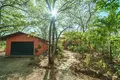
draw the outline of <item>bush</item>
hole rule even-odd
[[[76,46],[68,46],[68,50],[81,53],[85,53],[89,51],[87,47],[84,45],[80,45]]]
[[[116,73],[114,74],[118,74],[117,75],[120,79],[120,66],[116,65],[115,67],[116,69]]]
[[[74,51],[74,46],[68,46],[68,50],[73,51]]]
[[[4,51],[6,46],[5,44],[7,43],[4,41],[0,41],[0,51]]]
[[[60,41],[57,46],[56,52],[55,55],[62,54],[63,52],[64,47],[62,45]]]
[[[29,65],[34,65],[32,66],[37,65],[41,65],[39,64],[43,58],[43,56],[41,55],[39,56],[34,56],[30,58],[31,63],[30,61]]]
[[[84,60],[84,67],[87,67],[85,68],[89,70],[90,69],[96,72],[96,73],[100,73],[107,77],[113,76],[112,75],[112,73],[110,68],[109,67],[109,66],[102,57],[101,55],[100,55],[96,57],[94,57],[94,56],[90,54],[86,54],[86,58]]]

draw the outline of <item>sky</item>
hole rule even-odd
[[[106,12],[100,12],[99,16],[102,17],[107,17],[108,15],[108,13]]]
[[[108,13],[106,12],[100,12],[99,15],[99,17],[104,18],[102,17],[107,17],[108,15]],[[120,10],[120,6],[117,11],[118,13]]]

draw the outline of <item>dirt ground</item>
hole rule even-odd
[[[0,55],[1,56],[5,56],[5,52],[2,52],[1,50]]]
[[[70,67],[72,64],[73,63],[77,62],[77,61],[74,56],[74,53],[73,53],[69,51],[64,51],[64,57],[62,59],[58,60],[55,61],[56,65],[56,67],[53,71],[53,69],[50,69],[46,68],[48,64],[48,58],[46,57],[43,58],[39,64],[39,65],[30,66],[29,63],[31,62],[30,58],[24,58],[22,57],[18,58],[10,57],[6,57],[5,58],[4,53],[0,53],[0,80],[51,80],[49,76],[51,75],[57,79],[55,80],[100,80],[100,79],[89,77],[91,76],[85,75],[81,73],[79,75],[73,74],[71,70],[70,71]]]
[[[65,58],[61,59],[64,60],[60,62],[62,63],[57,67],[58,71],[57,75],[58,79],[56,80],[101,80],[99,79],[90,77],[90,76],[82,74],[83,73],[75,74],[74,74],[72,70],[69,68],[71,67],[73,63],[78,63],[79,61],[75,58],[75,54],[77,54],[70,51],[64,51],[65,56],[64,54]]]

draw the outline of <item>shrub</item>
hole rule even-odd
[[[112,76],[112,73],[110,72],[111,70],[108,65],[102,57],[102,56],[99,55],[98,57],[94,57],[93,55],[89,54],[87,54],[85,59],[84,60],[84,67],[85,67],[89,70],[90,69],[94,71],[96,71],[96,73],[100,73],[104,75],[105,76],[109,77]]]
[[[85,53],[88,52],[88,48],[84,45],[80,45],[76,46],[68,46],[68,50],[81,53]]]
[[[56,53],[56,55],[61,54],[63,53],[63,49],[64,49],[60,41],[57,46]]]
[[[7,43],[4,41],[0,41],[0,51],[4,51],[6,46],[5,44]]]
[[[74,46],[68,46],[68,50],[73,51],[74,51]]]
[[[32,66],[38,65],[39,65],[39,64],[43,58],[43,56],[41,55],[39,56],[34,56],[30,58],[30,63],[27,65],[34,65]]]

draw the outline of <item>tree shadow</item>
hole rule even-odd
[[[44,78],[43,80],[57,80],[56,76],[57,70],[54,66],[50,66],[50,69],[49,67],[47,68],[45,73]]]
[[[49,68],[48,70],[47,68],[43,79],[44,80],[48,80],[48,76],[50,72]]]

